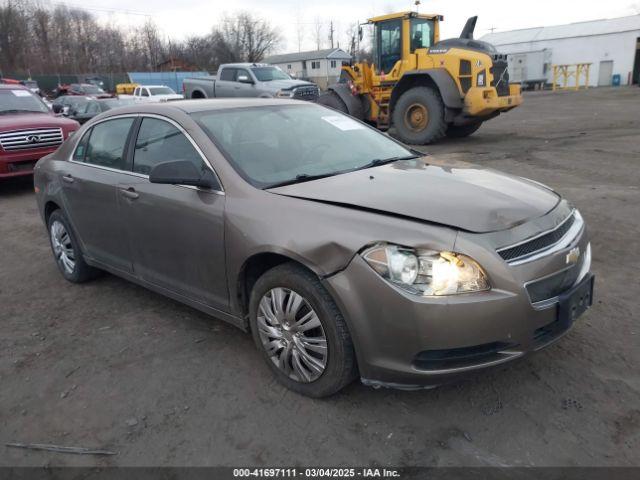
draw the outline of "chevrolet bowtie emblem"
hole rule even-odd
[[[580,256],[580,248],[578,247],[574,247],[576,248],[571,249],[566,256],[566,263],[569,264],[576,264]]]

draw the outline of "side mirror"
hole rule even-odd
[[[164,162],[158,164],[152,168],[149,177],[150,183],[181,185],[187,185],[210,189],[219,189],[221,188],[214,174],[207,168],[200,170],[191,161],[185,160],[172,160]]]
[[[254,82],[246,75],[239,75],[237,79],[238,82],[248,84],[253,84]]]
[[[361,26],[359,26],[358,31],[358,35],[359,41],[362,41],[363,37],[363,30]]]
[[[63,113],[63,106],[59,104],[53,104],[52,106],[52,110],[55,114],[59,114]]]

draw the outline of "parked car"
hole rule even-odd
[[[146,85],[144,86],[138,86],[134,88],[133,95],[119,95],[118,98],[123,99],[131,98],[140,102],[162,102],[180,100],[184,98],[182,94],[177,94],[174,90],[167,86],[161,85]]]
[[[72,282],[83,282],[106,270],[251,331],[256,345],[278,381],[294,391],[316,397],[333,394],[359,376],[366,385],[409,388],[438,385],[543,348],[562,336],[592,303],[591,247],[583,218],[571,204],[554,191],[538,183],[463,162],[450,163],[412,151],[361,122],[314,103],[285,100],[235,99],[144,104],[104,113],[89,122],[58,150],[36,164],[35,185],[39,210],[48,229],[54,258],[63,277]]]
[[[51,153],[80,126],[77,122],[55,116],[40,98],[26,87],[19,85],[0,84],[0,179],[31,174],[36,161],[42,157]]]
[[[237,97],[284,98],[314,101],[318,99],[319,93],[318,87],[310,82],[294,79],[277,67],[265,64],[236,63],[238,64],[224,64],[219,67],[217,76],[188,78],[183,81],[183,90],[186,98],[220,98]]]
[[[92,100],[92,97],[69,95],[65,95],[55,98],[52,102],[52,108],[55,113],[60,113],[66,116],[70,114],[68,113],[73,109]]]
[[[117,108],[131,105],[136,102],[132,99],[128,99],[110,98],[108,99],[102,99],[98,100],[92,99],[82,102],[70,106],[66,116],[82,124],[99,114],[114,108]],[[69,97],[72,98],[85,98],[83,97]]]
[[[56,94],[57,97],[65,95],[74,96],[84,96],[98,99],[101,98],[112,98],[113,96],[94,84],[86,83],[76,83],[68,85],[61,85],[57,87]]]

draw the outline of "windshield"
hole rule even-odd
[[[153,96],[154,95],[168,95],[175,94],[175,93],[171,88],[167,87],[149,87],[150,94]]]
[[[104,100],[102,101],[103,105],[107,108],[104,109],[110,109],[127,106],[135,104],[135,101],[132,99],[110,99],[108,100]]]
[[[29,112],[42,113],[49,113],[48,107],[37,97],[30,90],[20,89],[0,89],[0,114],[11,113]]]
[[[276,80],[289,80],[292,78],[277,67],[255,67],[251,69],[258,81],[265,82]]]
[[[96,86],[92,85],[83,85],[81,90],[85,93],[90,94],[99,94],[106,93],[102,89]]]
[[[409,150],[377,131],[349,117],[317,105],[285,105],[199,112],[191,114],[209,136],[224,152],[236,170],[251,184],[260,188],[268,188],[280,184],[306,180],[310,177],[333,175],[369,166],[376,160],[382,160],[409,157],[413,156]]]

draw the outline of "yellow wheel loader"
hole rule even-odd
[[[443,20],[443,16],[408,12],[402,12],[372,18],[366,23],[373,26],[372,63],[366,61],[343,66],[340,82],[332,86],[319,98],[318,102],[368,122],[383,130],[393,127],[398,138],[408,144],[426,144],[434,142],[445,136],[462,137],[472,134],[486,121],[521,104],[522,98],[519,85],[509,84],[506,55],[500,55],[492,45],[472,38],[477,16],[468,20],[459,38],[439,41],[439,22]]]

